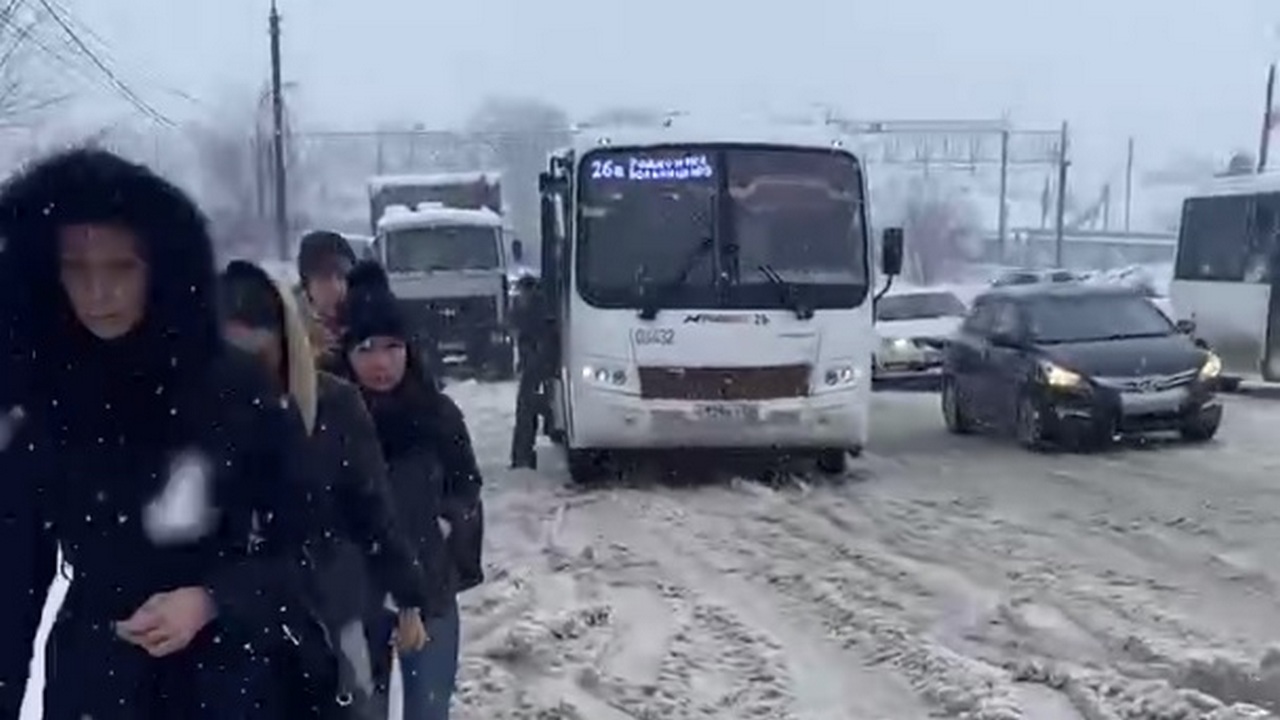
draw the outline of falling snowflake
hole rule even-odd
[[[144,509],[143,524],[148,537],[157,545],[169,545],[191,542],[207,535],[215,526],[216,512],[212,502],[212,465],[206,457],[196,452],[187,452],[177,457],[172,465],[165,485],[160,494]]]
[[[14,407],[0,415],[0,452],[5,451],[16,436],[17,432],[25,418],[25,413],[22,407]]]

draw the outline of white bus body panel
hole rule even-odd
[[[602,310],[589,307],[575,296],[574,318],[560,379],[567,392],[557,394],[570,405],[555,408],[559,425],[567,428],[568,446],[575,449],[768,448],[861,448],[867,443],[872,330],[869,297],[862,307],[851,310],[821,310],[809,321],[800,321],[789,311],[663,310],[654,322],[639,320],[635,310]],[[640,398],[639,367],[750,368],[804,364],[812,367],[809,396],[763,400],[726,402]],[[749,406],[758,415],[755,419],[708,418],[699,414],[708,406]],[[684,323],[686,316],[702,313],[749,318],[743,323]],[[636,331],[671,331],[671,345],[637,344]],[[834,387],[824,385],[826,369],[851,368],[850,380]],[[621,386],[590,377],[602,369],[611,374],[620,369],[627,379]],[[755,318],[768,318],[765,324],[755,324]]]
[[[1196,323],[1196,336],[1205,340],[1221,358],[1227,375],[1255,378],[1261,374],[1260,364],[1264,355],[1270,294],[1270,285],[1260,283],[1175,280],[1171,283],[1170,298],[1178,319],[1190,319]]]

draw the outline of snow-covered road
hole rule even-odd
[[[490,583],[465,596],[464,663],[456,716],[468,720],[508,718],[902,720],[943,716],[976,720],[1146,719],[1177,720],[1264,717],[1226,704],[1242,701],[1280,710],[1280,650],[1269,649],[1280,632],[1280,473],[1275,430],[1280,400],[1230,397],[1221,439],[1209,446],[1132,447],[1096,455],[1032,455],[1002,441],[946,435],[933,394],[877,394],[872,446],[844,481],[769,487],[748,481],[571,489],[557,451],[543,447],[540,472],[505,470],[513,394],[510,385],[461,384],[449,389],[465,408],[486,469]]]

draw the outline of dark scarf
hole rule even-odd
[[[383,393],[361,388],[366,403],[374,420],[384,457],[390,463],[414,451],[431,447],[432,435],[433,404],[430,391],[406,373],[406,379],[394,390]]]
[[[51,340],[52,357],[34,371],[45,384],[43,396],[54,400],[48,410],[57,432],[61,431],[65,440],[75,442],[100,442],[100,438],[127,438],[151,447],[166,447],[181,439],[179,427],[186,424],[176,407],[181,385],[192,379],[184,374],[199,372],[196,368],[179,368],[167,342],[144,321],[138,328],[121,338],[104,340],[93,335],[77,321],[68,318],[64,330]]]

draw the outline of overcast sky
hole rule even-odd
[[[765,108],[788,109],[825,101],[859,118],[994,118],[1006,112],[1019,124],[1054,127],[1065,118],[1072,122],[1077,145],[1097,163],[1123,162],[1124,139],[1133,132],[1150,155],[1179,151],[1217,153],[1257,144],[1266,64],[1280,52],[1280,2],[1268,0],[758,0],[279,0],[284,14],[286,79],[297,82],[297,101],[307,124],[352,129],[370,128],[382,120],[418,120],[432,127],[456,122],[488,94],[540,95],[580,115],[610,104],[649,105],[726,115]],[[196,115],[229,97],[250,95],[268,77],[267,0],[60,0],[108,45],[113,66],[147,99],[174,117]],[[174,88],[200,101],[180,100]]]

